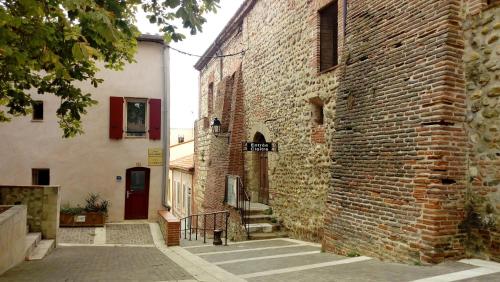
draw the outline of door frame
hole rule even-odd
[[[133,167],[126,170],[126,176],[125,193],[124,198],[125,196],[124,211],[124,220],[143,219],[148,219],[149,211],[149,203],[150,173],[151,169],[146,167]],[[143,203],[145,205],[143,213],[140,217],[135,216],[130,214],[133,212],[128,209],[132,208],[129,206],[127,209],[127,199],[128,201],[127,192],[129,191],[131,182],[131,171],[145,171],[145,185],[144,189],[145,199]]]
[[[254,167],[254,174],[256,178],[257,192],[257,196],[258,202],[268,205],[269,203],[269,182],[268,159],[268,152],[253,152],[254,156],[253,155]],[[253,142],[260,143],[266,143],[266,139],[264,135],[260,132],[256,132],[253,139]]]

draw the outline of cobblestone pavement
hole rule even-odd
[[[345,257],[322,252],[319,245],[288,239],[271,239],[273,240],[250,241],[231,244],[227,246],[213,246],[209,244],[196,246],[194,242],[185,243],[185,250],[222,269],[242,279],[249,281],[316,281],[381,281],[386,282],[395,281],[412,281],[425,282],[448,281],[500,281],[500,264],[481,260],[465,260],[458,262],[449,262],[433,266],[418,266],[384,262],[368,257]]]
[[[60,228],[58,234],[58,243],[65,243],[86,244],[93,244],[95,235],[95,228],[85,227],[77,227],[73,228]]]
[[[0,281],[38,281],[42,282],[73,281],[155,281],[182,280],[191,280],[192,276],[156,248],[148,247],[102,247],[91,246],[87,247],[58,247],[48,256],[42,260],[25,262],[10,270],[0,277]]]
[[[148,224],[106,224],[106,244],[123,244],[144,245],[148,245],[153,244],[153,239],[151,235],[150,228]]]

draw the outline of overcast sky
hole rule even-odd
[[[192,127],[195,120],[198,116],[198,83],[199,73],[193,66],[199,58],[180,54],[173,50],[170,50],[170,58],[171,104],[170,106],[171,128],[188,128]],[[242,3],[244,0],[221,0],[219,9],[216,14],[210,14],[206,15],[207,21],[203,28],[203,32],[192,36],[187,32],[183,33],[188,37],[180,43],[171,43],[172,47],[197,55],[202,55],[214,40]],[[149,24],[143,13],[139,13],[137,17],[139,29],[143,33],[157,34],[158,30],[157,26]]]

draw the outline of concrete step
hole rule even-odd
[[[28,256],[26,260],[41,260],[53,250],[55,246],[55,241],[53,240],[41,240],[32,253]]]
[[[267,210],[271,207],[270,206],[260,203],[251,202],[250,205],[250,211],[255,212],[262,212]],[[248,202],[245,202],[245,207],[248,207]]]
[[[267,239],[284,238],[288,237],[287,233],[285,232],[271,232],[267,233],[251,233],[250,236],[250,240],[262,240]]]
[[[26,235],[25,242],[25,251],[24,249],[25,258],[29,258],[28,257],[33,251],[39,243],[41,240],[41,234],[40,232],[37,232],[33,233],[29,233]]]
[[[272,220],[275,217],[271,215],[261,214],[253,214],[248,217],[249,221],[249,223],[273,223]]]
[[[251,236],[254,233],[268,233],[279,230],[280,226],[279,224],[275,223],[251,223],[253,224],[249,224],[249,228]]]

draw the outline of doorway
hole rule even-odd
[[[125,219],[148,219],[149,188],[150,178],[150,169],[143,167],[135,167],[133,168],[127,169],[126,174],[125,209]]]
[[[258,197],[259,203],[269,204],[269,191],[268,168],[268,152],[254,152],[255,175],[258,177]],[[266,143],[266,140],[263,134],[259,132],[257,132],[254,137],[253,142],[258,143]]]

